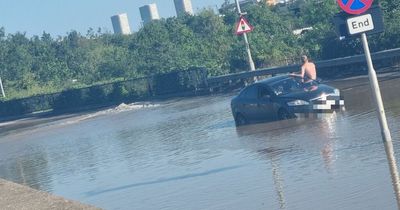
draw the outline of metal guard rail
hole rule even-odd
[[[267,68],[249,72],[243,72],[231,74],[215,77],[211,77],[207,79],[208,84],[212,86],[212,84],[231,81],[232,80],[237,80],[249,78],[257,76],[271,75],[276,74],[294,72],[298,72],[300,69],[300,65],[290,65],[288,66]],[[315,62],[318,69],[330,67],[335,67],[366,62],[364,53],[359,55],[351,56]],[[373,60],[375,61],[379,60],[392,58],[396,57],[400,57],[400,48],[395,48],[397,49],[393,49],[372,53]]]

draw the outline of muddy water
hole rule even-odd
[[[33,127],[4,132],[0,136],[0,177],[52,193],[107,209],[396,209],[394,194],[378,123],[370,94],[370,89],[367,78],[353,78],[329,83],[341,89],[345,97],[346,111],[314,119],[302,119],[246,126],[236,129],[228,106],[232,95],[222,95],[172,100],[151,106],[108,110],[39,124]],[[400,78],[387,75],[381,81],[385,105],[398,159],[400,152]]]

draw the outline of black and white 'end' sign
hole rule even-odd
[[[365,14],[367,15],[363,15],[347,19],[347,24],[349,32],[351,35],[362,33],[373,30],[374,28],[373,18],[372,18],[371,14]]]

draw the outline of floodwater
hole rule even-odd
[[[230,112],[230,100],[233,94],[180,99],[158,102],[145,106],[128,106],[44,122],[30,127],[11,130],[0,129],[0,177],[41,190],[106,209],[252,209],[396,209],[397,207],[385,152],[375,111],[370,95],[370,86],[366,77],[361,77],[328,83],[340,88],[345,97],[346,111],[312,119],[301,119],[253,125],[236,128]],[[398,73],[381,78],[381,86],[389,124],[394,142],[397,161],[400,156],[400,77]]]

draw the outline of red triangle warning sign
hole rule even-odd
[[[243,17],[242,16],[239,20],[238,24],[237,22],[236,34],[239,35],[243,34],[244,33],[251,32],[253,30],[253,26],[250,25],[247,20]]]

